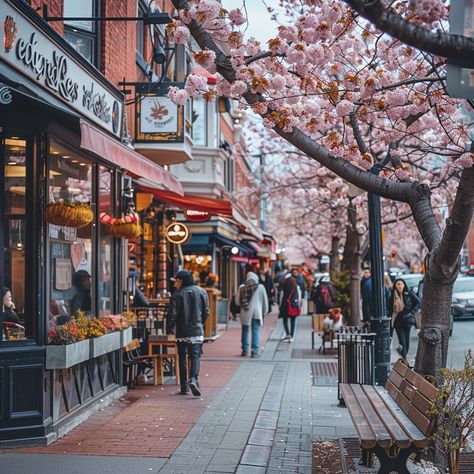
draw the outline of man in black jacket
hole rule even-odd
[[[179,271],[174,278],[174,286],[176,290],[172,297],[167,315],[167,334],[175,334],[178,348],[181,385],[180,394],[184,395],[188,393],[188,386],[186,368],[186,357],[189,356],[191,363],[189,382],[189,386],[194,396],[201,396],[198,379],[200,364],[201,347],[204,340],[204,325],[209,313],[208,297],[206,291],[194,284],[192,273],[185,271]]]

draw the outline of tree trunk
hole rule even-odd
[[[349,325],[354,326],[359,326],[360,322],[360,306],[361,302],[360,287],[361,256],[360,245],[360,238],[356,229],[356,210],[352,205],[348,205],[348,221],[344,251],[343,265],[343,269],[350,273],[350,314],[348,320]]]
[[[339,249],[340,245],[340,237],[336,236],[333,236],[331,240],[330,264],[330,274],[340,271]]]

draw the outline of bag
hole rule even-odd
[[[321,285],[320,290],[320,303],[321,303],[326,306],[330,307],[332,304],[332,298],[328,285]]]
[[[294,294],[296,292],[292,291],[287,301],[288,303],[288,316],[291,317],[296,317],[300,315],[301,313],[301,308],[299,305],[298,296]]]

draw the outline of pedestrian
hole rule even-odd
[[[292,268],[291,272],[293,276],[296,280],[301,293],[301,298],[305,298],[306,288],[306,283],[304,278],[302,274],[297,268]]]
[[[397,278],[394,282],[389,306],[391,317],[391,335],[394,328],[398,337],[399,343],[396,348],[397,352],[406,360],[409,347],[411,327],[415,324],[415,317],[416,311],[420,308],[421,303],[417,296],[409,289],[403,279]]]
[[[363,273],[361,278],[360,289],[361,295],[363,294],[364,288],[366,283],[367,283],[371,276],[371,273],[370,268],[366,267],[363,269]]]
[[[177,343],[181,384],[180,395],[188,394],[188,385],[194,396],[200,396],[199,381],[200,358],[204,339],[204,325],[209,313],[209,308],[207,292],[194,284],[193,276],[190,272],[181,270],[174,276],[174,286],[176,290],[172,296],[167,314],[167,334],[175,334]],[[189,381],[187,376],[186,363],[187,356],[191,362]]]
[[[327,314],[332,307],[335,294],[335,291],[330,281],[330,277],[322,277],[319,283],[316,287],[314,292],[314,296],[315,312],[318,314]]]
[[[279,318],[282,318],[285,332],[285,336],[281,340],[286,340],[291,343],[294,339],[294,335],[296,326],[296,318],[299,314],[295,305],[298,305],[301,309],[301,291],[293,271],[286,275],[284,279],[281,283],[282,295],[280,307]],[[295,308],[297,314],[291,314]],[[288,319],[290,319],[290,327],[288,326]]]
[[[392,292],[393,285],[392,281],[390,277],[386,272],[384,275],[384,294],[386,310],[386,315],[387,317],[391,317],[390,301]]]
[[[271,273],[268,269],[266,270],[260,269],[259,274],[259,283],[261,283],[264,287],[266,291],[267,297],[269,304],[269,311],[271,310],[271,306],[273,303],[273,289],[274,285],[273,280]]]
[[[249,352],[249,333],[251,327],[251,357],[258,357],[260,354],[260,330],[263,323],[264,317],[267,313],[269,307],[267,293],[264,286],[258,283],[260,278],[253,272],[248,272],[245,283],[239,287],[237,302],[240,306],[240,316],[242,327],[241,341],[242,347],[242,351],[241,356],[247,356]]]
[[[19,324],[20,320],[18,316],[15,311],[15,306],[13,302],[11,292],[9,288],[4,287],[2,294],[2,310],[0,316],[0,342],[7,339],[4,333],[3,323],[7,322]]]
[[[282,291],[281,284],[284,278],[284,274],[280,267],[276,267],[274,280],[276,297],[276,304],[280,306],[281,298],[281,293]]]

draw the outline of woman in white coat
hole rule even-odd
[[[240,316],[242,327],[242,335],[241,339],[242,347],[242,351],[241,356],[247,356],[249,352],[249,333],[251,327],[251,357],[258,357],[260,354],[260,330],[263,323],[263,319],[268,311],[268,300],[266,291],[264,286],[258,283],[258,276],[252,272],[248,272],[245,284],[240,286],[237,297],[237,304],[240,305]]]

